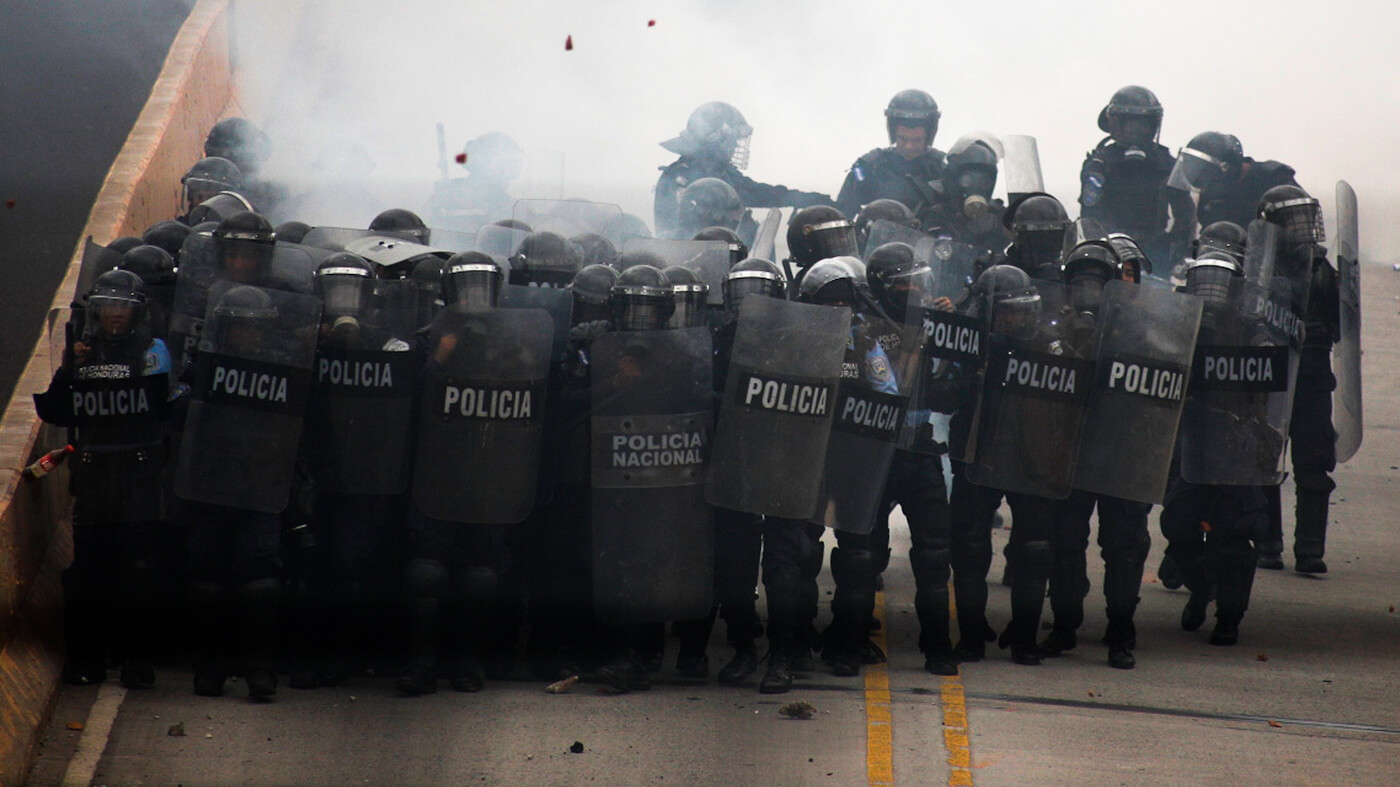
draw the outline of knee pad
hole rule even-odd
[[[909,553],[912,571],[918,585],[927,585],[931,584],[937,586],[946,585],[950,575],[952,555],[951,550],[943,549],[927,549],[913,548]]]
[[[447,595],[449,575],[444,564],[439,561],[425,558],[414,558],[408,562],[405,573],[405,585],[410,596],[423,596],[442,597]]]
[[[1319,470],[1310,470],[1298,469],[1294,476],[1295,485],[1300,493],[1316,493],[1327,494],[1336,489],[1336,483],[1327,472]]]
[[[1047,572],[1053,563],[1053,555],[1051,542],[1043,540],[1036,540],[1023,543],[1017,556],[1023,563],[1017,567],[1027,571]]]
[[[869,549],[849,548],[836,548],[831,553],[831,571],[833,580],[839,585],[844,584],[854,587],[864,584],[869,584],[873,581],[875,564],[873,552]]]
[[[460,588],[462,597],[470,599],[489,599],[494,597],[500,583],[500,574],[494,567],[479,565],[466,567],[457,573]]]
[[[274,603],[281,595],[281,585],[278,580],[271,578],[263,578],[245,583],[238,588],[238,597],[246,603],[257,604],[263,604]]]

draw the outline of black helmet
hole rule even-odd
[[[423,245],[428,245],[430,232],[426,225],[418,215],[411,211],[399,208],[393,208],[381,212],[370,222],[368,230],[387,232]]]
[[[189,226],[176,220],[164,220],[154,224],[145,231],[142,236],[142,243],[149,245],[158,246],[164,250],[173,258],[177,257],[183,244],[191,231]]]
[[[275,234],[278,240],[287,243],[300,244],[311,230],[311,226],[303,222],[297,221],[287,221],[280,224],[275,227]]]
[[[1232,279],[1243,277],[1243,265],[1228,253],[1212,249],[1186,262],[1185,281],[1185,291],[1204,299],[1208,305],[1223,305],[1229,301]]]
[[[1310,244],[1322,244],[1326,238],[1320,203],[1300,187],[1293,185],[1279,185],[1271,188],[1262,195],[1257,207],[1257,216],[1283,229],[1283,242],[1291,249]]]
[[[1204,227],[1193,243],[1193,254],[1197,257],[1204,256],[1207,251],[1217,251],[1225,253],[1242,265],[1245,257],[1248,238],[1247,231],[1238,224],[1227,221],[1218,221]]]
[[[547,231],[538,231],[526,236],[510,260],[512,270],[519,270],[528,276],[533,273],[566,274],[571,278],[582,265],[583,255],[581,250],[561,235]]]
[[[216,327],[212,338],[209,330],[205,330],[204,337],[218,340],[218,347],[233,351],[241,355],[254,355],[259,352],[264,331],[277,320],[279,313],[268,292],[256,286],[239,285],[229,288],[220,297],[212,312]]]
[[[749,253],[749,248],[732,228],[718,226],[710,226],[696,233],[693,239],[699,241],[723,241],[728,244],[730,255],[729,263],[731,268],[739,262],[747,258]]]
[[[619,271],[625,271],[636,266],[650,266],[659,269],[666,267],[668,263],[658,254],[652,251],[645,249],[632,248],[623,251],[619,259]]]
[[[1154,93],[1143,87],[1131,85],[1117,90],[1108,103],[1101,111],[1098,118],[1098,127],[1118,140],[1131,145],[1144,146],[1157,139],[1164,110]],[[1143,123],[1132,123],[1133,119]]]
[[[611,316],[610,301],[613,286],[618,282],[619,274],[613,267],[600,264],[592,264],[584,267],[576,274],[569,286],[573,299],[572,324],[576,326],[581,324],[609,320]]]
[[[677,214],[678,233],[680,237],[691,237],[696,233],[713,225],[736,230],[743,215],[744,207],[735,189],[728,183],[717,178],[702,178],[688,185],[680,192]]]
[[[186,212],[203,201],[222,191],[236,191],[242,188],[243,178],[240,168],[232,161],[224,157],[210,156],[195,163],[181,178],[183,207]]]
[[[1041,301],[1039,293],[1031,283],[1029,275],[1018,267],[1010,265],[994,265],[982,272],[972,286],[968,294],[972,300],[972,311],[975,316],[991,318],[996,332],[1023,335],[1033,332],[1040,308]]]
[[[124,254],[132,249],[145,244],[141,237],[133,236],[123,236],[113,240],[107,244],[106,248],[119,254]]]
[[[144,284],[140,276],[129,270],[116,269],[104,273],[97,277],[86,300],[87,306],[88,335],[116,339],[127,336],[141,327],[144,321],[147,300]],[[149,248],[158,253],[165,253],[153,247],[139,247]]]
[[[901,202],[894,199],[882,198],[873,201],[864,206],[857,215],[854,224],[859,246],[864,247],[868,239],[871,227],[875,221],[885,220],[914,229],[919,229],[919,222],[912,210]]]
[[[615,240],[617,244],[625,244],[627,240],[636,239],[651,239],[653,235],[650,228],[642,218],[630,213],[624,213],[609,219],[600,229],[605,236]]]
[[[747,166],[749,154],[749,143],[753,130],[735,107],[723,102],[708,102],[696,108],[689,117],[684,131],[676,137],[661,143],[664,148],[680,155],[702,156],[728,161],[740,171]]]
[[[787,236],[790,257],[801,267],[807,267],[821,260],[833,257],[859,255],[854,226],[838,209],[827,206],[810,206],[796,211],[789,221]]]
[[[254,207],[243,195],[232,191],[222,191],[204,200],[190,209],[186,219],[192,226],[207,221],[216,221],[220,222],[236,213],[243,212],[254,212]]]
[[[707,301],[709,287],[691,270],[681,266],[670,266],[662,271],[671,285],[675,300],[675,309],[668,323],[669,327],[680,328],[695,327],[701,325],[702,311]]]
[[[600,265],[615,267],[619,260],[619,252],[612,242],[602,235],[595,233],[584,233],[573,237],[569,239],[574,246],[578,247],[581,253],[581,266]]]
[[[884,243],[872,251],[867,262],[866,276],[873,296],[886,313],[897,319],[907,316],[910,308],[917,308],[923,305],[924,298],[932,292],[932,271],[925,261],[918,258],[913,247],[903,242]]]
[[[611,291],[609,303],[615,327],[619,330],[656,330],[665,328],[675,309],[675,299],[671,284],[659,268],[646,265],[638,265],[623,271]]]
[[[1083,241],[1066,254],[1062,276],[1070,291],[1071,304],[1078,311],[1097,312],[1102,300],[1103,289],[1107,282],[1120,277],[1120,262],[1111,244],[1105,238]]]
[[[732,317],[737,317],[740,306],[745,296],[754,295],[784,299],[786,294],[786,280],[780,267],[774,262],[758,258],[751,258],[742,261],[733,266],[722,282],[723,297],[726,313]]]
[[[174,258],[165,249],[154,245],[140,245],[126,252],[117,268],[137,274],[144,284],[155,286],[174,286],[176,278]]]
[[[1124,233],[1110,233],[1107,238],[1118,259],[1120,268],[1120,276],[1122,270],[1128,270],[1134,282],[1140,283],[1143,273],[1151,273],[1153,269],[1152,262],[1138,243],[1130,236]]]
[[[1011,233],[1015,254],[1012,261],[1028,273],[1045,278],[1050,271],[1057,271],[1066,229],[1070,226],[1069,216],[1058,199],[1046,193],[1034,192],[1020,198],[1009,206],[1003,218],[1003,224]]]
[[[261,283],[268,278],[275,249],[275,234],[271,224],[261,215],[248,211],[240,211],[225,218],[213,232],[218,256],[218,269],[223,278],[244,283]]]
[[[210,131],[204,144],[204,156],[219,157],[233,161],[241,171],[255,173],[270,155],[270,143],[266,134],[245,118],[233,117],[219,121]]]
[[[474,175],[483,176],[495,180],[511,181],[518,177],[522,169],[524,156],[522,149],[512,138],[502,132],[487,132],[465,144],[462,166]]]
[[[947,166],[942,176],[945,194],[961,202],[962,211],[969,218],[976,218],[986,212],[990,205],[997,178],[999,155],[989,142],[975,138],[967,144],[953,149],[947,156]]]
[[[823,305],[849,306],[854,307],[858,301],[857,294],[859,286],[855,271],[841,258],[828,258],[815,263],[805,272],[799,286],[798,299],[808,303]]]
[[[1168,181],[1169,185],[1182,190],[1205,189],[1222,176],[1232,178],[1238,177],[1244,156],[1240,141],[1235,136],[1208,130],[1197,135],[1179,152],[1176,164]]]
[[[314,291],[323,303],[323,316],[328,319],[342,317],[358,318],[367,308],[373,291],[375,276],[375,268],[360,256],[346,252],[338,252],[327,257],[317,266],[313,277]]]
[[[890,144],[895,144],[895,127],[900,126],[912,128],[922,127],[926,129],[925,146],[931,149],[941,116],[937,103],[930,94],[914,88],[898,92],[890,101],[884,113],[887,119],[887,131]]]
[[[416,259],[406,278],[413,282],[416,287],[417,323],[420,327],[428,325],[432,322],[442,304],[441,295],[441,281],[445,261],[441,257],[434,255],[422,255]]]
[[[472,309],[483,309],[495,307],[498,302],[504,278],[503,270],[499,263],[489,255],[478,251],[468,251],[454,255],[444,264],[440,285],[443,302],[448,305],[462,305]]]

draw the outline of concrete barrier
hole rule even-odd
[[[0,596],[0,785],[22,784],[56,693],[61,665],[60,572],[71,560],[72,549],[66,472],[60,470],[38,483],[23,481],[19,472],[42,451],[59,444],[59,435],[38,422],[30,395],[46,388],[51,376],[47,334],[41,336],[0,422]],[[109,171],[82,234],[102,244],[122,235],[137,234],[150,224],[179,213],[180,177],[201,155],[204,136],[235,99],[230,48],[230,0],[199,0],[175,39],[151,93],[126,142]],[[82,248],[81,241],[53,302],[55,308],[69,305],[74,294]]]

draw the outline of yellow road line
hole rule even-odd
[[[867,775],[869,785],[882,787],[894,784],[892,741],[893,723],[888,664],[878,664],[864,667],[864,686],[866,717],[867,761]],[[884,652],[888,652],[884,608],[884,592],[877,592],[873,617],[882,624],[872,635],[873,642]]]
[[[941,677],[940,696],[943,714],[944,745],[947,752],[947,763],[949,768],[948,787],[970,787],[974,786],[970,742],[970,726],[965,701],[964,689],[960,676]],[[949,593],[950,621],[956,628],[957,614],[953,590],[950,584]]]

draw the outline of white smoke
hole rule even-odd
[[[452,159],[468,140],[493,129],[515,137],[530,160],[515,196],[580,197],[617,203],[649,221],[656,170],[674,158],[657,144],[679,132],[692,108],[708,100],[734,103],[755,129],[749,175],[759,180],[835,195],[850,164],[866,150],[887,144],[882,113],[890,95],[913,86],[933,94],[943,110],[940,147],[972,128],[1037,136],[1047,186],[1075,214],[1079,164],[1102,136],[1096,117],[1115,89],[1131,83],[1150,87],[1166,107],[1161,141],[1174,151],[1201,130],[1235,133],[1253,158],[1281,160],[1297,168],[1299,182],[1325,203],[1330,223],[1334,182],[1346,178],[1357,190],[1362,211],[1363,257],[1384,262],[1400,255],[1400,232],[1385,219],[1399,203],[1400,149],[1389,136],[1400,114],[1400,82],[1384,79],[1397,11],[1374,3],[1343,2],[1297,14],[1270,2],[1060,3],[1026,0],[957,5],[894,0],[862,4],[767,0],[577,3],[536,0],[512,4],[314,0],[300,31],[300,58],[290,65],[257,56],[260,41],[285,39],[288,31],[245,24],[239,45],[247,111],[272,133],[282,166],[305,177],[328,150],[343,168],[363,151],[374,164],[364,188],[349,185],[351,169],[314,173],[337,184],[309,222],[363,224],[381,206],[420,209],[438,175],[434,124],[446,126],[450,173],[465,174]]]

